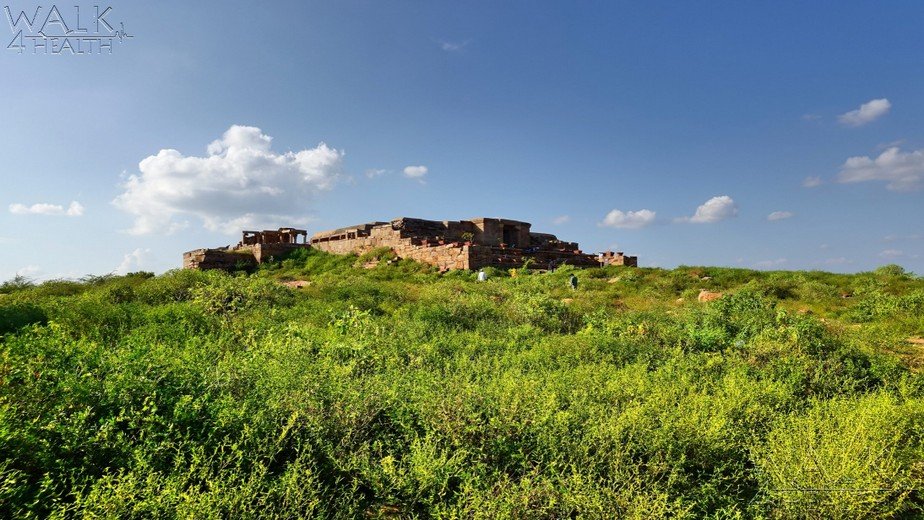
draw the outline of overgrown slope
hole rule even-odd
[[[575,271],[581,284],[575,292],[566,285],[570,270],[515,276],[493,271],[487,283],[476,283],[472,273],[439,274],[407,261],[361,270],[355,258],[304,252],[248,276],[176,271],[157,277],[142,274],[33,285],[16,280],[0,287],[0,515],[8,517],[264,518],[268,517],[613,518],[701,517],[722,518],[907,518],[922,514],[924,474],[924,378],[920,374],[923,347],[907,340],[924,336],[924,281],[891,266],[857,275],[683,267],[673,270],[609,268]],[[695,301],[700,288],[726,293],[708,305]],[[309,280],[309,286],[293,290],[278,281]]]

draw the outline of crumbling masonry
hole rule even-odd
[[[519,267],[530,260],[534,268],[552,268],[565,264],[581,267],[595,267],[602,264],[637,266],[637,257],[628,257],[620,253],[607,252],[599,257],[583,253],[577,243],[561,241],[555,235],[531,232],[531,223],[507,219],[485,218],[457,221],[436,221],[405,217],[386,222],[375,222],[317,233],[310,240],[311,246],[327,252],[340,254],[355,253],[359,254],[383,247],[391,248],[398,257],[416,260],[436,266],[442,271],[454,269],[477,269],[490,266],[502,268]]]
[[[374,222],[317,233],[308,241],[299,242],[297,238],[305,236],[305,231],[286,228],[277,231],[245,232],[242,241],[233,248],[196,250],[184,254],[184,268],[210,268],[231,269],[240,268],[243,261],[247,265],[253,265],[296,248],[310,247],[336,254],[361,254],[382,248],[389,248],[400,258],[410,259],[434,265],[441,271],[460,269],[474,270],[489,266],[501,268],[521,267],[528,262],[536,269],[551,269],[565,264],[580,267],[596,267],[602,265],[637,266],[637,258],[609,251],[596,256],[581,252],[577,243],[561,241],[555,235],[531,232],[531,223],[497,218],[480,218],[458,221],[436,221],[405,217],[386,222]]]
[[[311,247],[307,242],[307,231],[293,228],[281,228],[277,230],[251,231],[243,231],[241,240],[236,246],[210,249],[199,249],[183,253],[183,267],[187,269],[220,269],[229,271],[252,267],[273,257],[277,257],[296,249]]]

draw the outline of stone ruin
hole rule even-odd
[[[309,248],[306,230],[291,228],[281,228],[277,230],[251,231],[243,231],[241,241],[234,247],[227,246],[222,248],[199,249],[183,253],[183,267],[187,269],[220,269],[229,271],[253,267],[273,257],[282,255],[296,249]]]
[[[334,254],[361,254],[382,248],[391,249],[397,257],[419,261],[435,266],[442,272],[457,269],[477,270],[484,267],[517,268],[529,262],[534,269],[553,269],[559,266],[596,267],[603,265],[637,266],[637,257],[609,251],[596,255],[584,253],[575,242],[560,241],[555,235],[531,232],[531,223],[507,219],[484,218],[456,221],[438,221],[404,217],[385,222],[378,221],[316,233],[308,241],[305,230],[282,228],[277,231],[244,231],[242,241],[234,248],[200,249],[184,253],[184,268],[233,270],[256,265],[270,258],[298,248],[311,247]]]
[[[627,256],[622,252],[605,251],[599,254],[597,258],[601,266],[607,266],[611,265],[633,267],[638,267],[637,256]]]
[[[480,218],[458,221],[436,221],[403,217],[387,222],[373,222],[314,234],[310,241],[312,247],[335,254],[364,253],[384,246],[392,249],[397,256],[431,264],[443,271],[458,269],[476,270],[484,267],[513,268],[522,266],[529,260],[535,269],[551,269],[565,264],[581,267],[596,267],[601,265],[601,258],[582,252],[577,243],[562,241],[552,234],[531,232],[531,223],[513,220],[494,218]],[[606,265],[637,265],[637,258],[609,253]]]

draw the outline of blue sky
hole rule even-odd
[[[236,243],[239,227],[300,223],[312,231],[406,215],[447,220],[491,215],[533,222],[533,229],[580,242],[587,252],[613,248],[639,255],[642,266],[710,265],[854,272],[893,262],[924,274],[924,35],[924,4],[913,2],[712,3],[706,4],[587,2],[112,2],[106,20],[134,37],[113,45],[112,55],[55,55],[7,49],[14,33],[2,12],[0,52],[0,281],[20,273],[38,279],[133,270],[162,271],[180,266],[183,250]],[[94,27],[93,4],[59,3],[63,23],[75,28],[74,4],[81,4],[80,28]],[[43,22],[54,4],[6,0],[15,19],[21,10]]]

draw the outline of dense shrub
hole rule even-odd
[[[21,280],[0,288],[0,517],[21,518],[664,518],[912,518],[924,512],[924,375],[924,357],[912,339],[924,333],[924,281],[893,268],[859,274],[757,272],[740,269],[686,266],[672,271],[611,267],[581,271],[567,266],[548,273],[491,270],[484,284],[467,271],[439,275],[432,268],[405,261],[359,269],[360,258],[300,250],[249,275],[191,271],[99,277],[37,285]],[[725,292],[724,297],[705,305],[695,299],[701,288]],[[295,279],[309,282],[296,291],[277,282]],[[580,278],[578,291],[567,286],[572,272]]]
[[[789,518],[891,518],[914,511],[920,512],[920,504],[914,504],[921,477],[921,457],[924,453],[924,433],[919,426],[924,423],[924,402],[916,399],[901,402],[890,396],[878,394],[851,398],[840,398],[817,403],[804,413],[783,418],[769,433],[766,441],[754,449],[760,477],[774,516]]]
[[[11,304],[13,305],[0,306],[0,337],[4,334],[18,330],[28,325],[47,322],[47,315],[40,307],[29,304]]]

